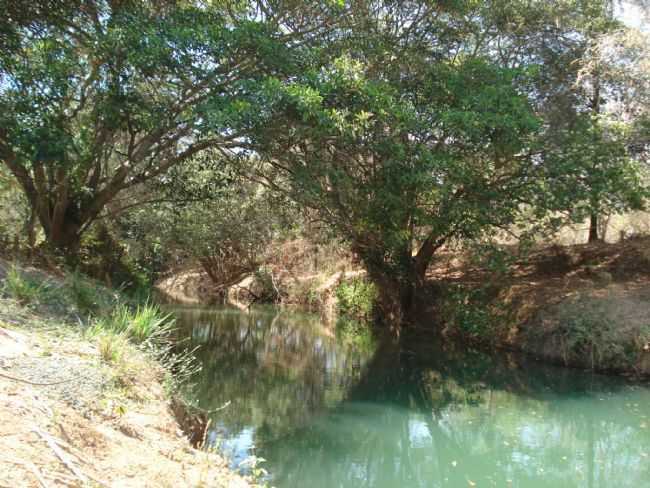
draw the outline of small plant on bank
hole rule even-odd
[[[12,265],[7,272],[3,289],[3,293],[24,305],[31,304],[40,300],[47,291],[47,286],[44,282],[40,282],[31,278],[25,273],[21,272],[16,265]]]
[[[118,350],[125,345],[127,341],[131,341],[161,364],[168,373],[165,382],[166,389],[170,392],[176,390],[198,372],[200,366],[194,358],[194,350],[186,350],[178,345],[173,339],[175,322],[171,315],[163,313],[157,305],[147,302],[134,308],[125,303],[118,304],[108,316],[96,320],[89,329],[90,335],[98,335],[100,341],[109,342],[103,346],[109,358],[112,348]],[[116,344],[107,344],[114,341]]]
[[[557,311],[557,328],[552,332],[565,364],[578,363],[594,369],[616,369],[633,367],[644,352],[644,347],[650,340],[650,329],[646,327],[640,327],[626,328],[613,317],[611,312],[603,305],[596,300],[584,298],[564,305]]]
[[[125,351],[128,346],[128,342],[124,336],[120,334],[104,333],[100,333],[97,340],[98,348],[101,359],[106,362],[112,364],[119,364],[124,359]]]
[[[362,278],[354,278],[354,279],[340,283],[336,289],[335,293],[338,311],[342,316],[359,320],[367,321],[372,318],[373,309],[377,298],[377,291],[375,286],[370,282]]]
[[[133,308],[124,303],[117,304],[112,312],[106,317],[98,319],[94,326],[95,327],[118,334],[123,334],[136,343],[141,344],[148,340],[162,339],[170,335],[174,326],[174,321],[169,314],[164,314],[160,311],[159,307],[149,302],[148,302]]]
[[[491,340],[501,331],[500,327],[507,322],[507,311],[499,309],[499,303],[492,299],[494,291],[489,285],[473,288],[458,285],[449,287],[443,300],[445,313],[449,318],[448,322],[462,335],[482,340]]]

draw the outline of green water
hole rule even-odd
[[[225,408],[213,413],[208,440],[226,452],[234,466],[249,472],[251,455],[266,459],[261,465],[268,473],[266,483],[278,487],[588,487],[650,487],[650,388],[616,379],[551,367],[513,357],[495,357],[474,351],[444,348],[430,336],[403,337],[400,344],[390,341],[372,341],[347,334],[333,334],[314,317],[267,308],[244,313],[233,309],[210,310],[182,309],[176,311],[185,332],[197,349],[204,368],[196,380],[196,393],[201,406],[206,409]]]

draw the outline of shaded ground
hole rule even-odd
[[[519,254],[515,247],[502,249],[502,267],[476,252],[449,250],[440,254],[428,273],[428,289],[423,293],[419,326],[439,330],[462,341],[476,342],[526,352],[548,362],[603,371],[650,375],[650,238],[636,237],[613,243],[563,246],[553,245]],[[341,282],[363,275],[358,263],[348,256],[339,256],[338,261],[321,257],[314,264],[305,243],[294,242],[286,245],[267,269],[273,276],[272,284],[280,291],[283,304],[297,305],[320,314],[326,319],[334,318],[336,307],[335,289]],[[182,302],[207,303],[200,294],[208,286],[198,271],[190,270],[176,275],[158,284],[166,295]],[[249,277],[230,289],[228,297],[235,304],[246,308],[258,294],[259,280]],[[318,270],[317,263],[329,263]]]
[[[86,340],[71,327],[37,315],[10,300],[0,299],[0,487],[106,486],[112,487],[246,487],[248,482],[229,471],[220,456],[192,449],[173,417],[161,382],[163,378],[161,368],[131,347],[127,364],[119,368],[101,360],[97,346]]]
[[[618,243],[599,243],[571,246],[554,246],[534,251],[513,262],[505,271],[491,270],[486,264],[449,254],[430,270],[430,280],[436,299],[425,314],[448,332],[531,353],[547,361],[582,367],[650,375],[650,238],[634,238]],[[452,291],[460,287],[467,291],[455,297]]]

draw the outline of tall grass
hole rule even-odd
[[[169,337],[174,329],[174,320],[171,315],[162,313],[157,305],[148,302],[138,305],[134,308],[124,303],[117,304],[109,315],[97,319],[93,326],[98,329],[109,331],[116,334],[123,334],[134,342],[140,344],[146,341],[158,341]]]
[[[3,293],[14,299],[24,305],[34,303],[42,299],[48,288],[44,282],[33,279],[26,274],[20,271],[16,265],[12,265],[7,271],[3,288]]]
[[[54,315],[82,325],[87,338],[97,342],[100,357],[107,363],[120,364],[129,362],[129,343],[133,344],[153,358],[170,373],[169,385],[176,389],[197,371],[198,365],[191,351],[181,350],[174,341],[175,320],[147,298],[138,305],[119,292],[109,290],[99,283],[76,272],[67,274],[64,281],[26,272],[15,264],[8,269],[1,289],[3,295],[11,297],[21,304],[39,308],[48,315]]]
[[[134,307],[122,302],[115,306],[110,314],[95,320],[89,330],[90,334],[98,336],[102,358],[108,362],[115,362],[115,357],[120,355],[126,341],[134,343],[142,350],[149,354],[159,362],[169,373],[166,383],[169,390],[176,390],[197,373],[200,367],[194,356],[195,350],[187,350],[180,348],[173,338],[173,333],[175,329],[175,319],[169,314],[163,313],[157,305],[148,301]]]

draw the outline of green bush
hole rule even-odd
[[[636,351],[634,342],[627,339],[621,330],[621,326],[611,319],[606,309],[595,300],[585,300],[569,304],[560,308],[558,314],[558,326],[554,333],[558,340],[562,355],[566,364],[574,362],[588,362],[592,369],[601,368],[614,368],[631,364],[635,362],[640,351]]]
[[[93,326],[94,329],[107,331],[117,334],[123,334],[136,343],[143,343],[146,341],[152,341],[161,340],[167,338],[173,330],[174,325],[174,321],[169,314],[163,314],[160,310],[158,306],[150,303],[145,303],[133,308],[126,304],[120,303],[114,307],[112,311],[108,316],[97,319]]]
[[[32,304],[41,300],[48,291],[48,287],[45,282],[34,279],[27,274],[19,270],[16,265],[12,265],[7,271],[3,289],[4,293],[15,300],[24,305],[28,304]]]
[[[373,309],[377,298],[377,291],[375,285],[362,278],[354,278],[354,279],[340,283],[336,289],[335,294],[337,302],[337,310],[341,316],[362,320],[368,320],[372,318]]]
[[[510,321],[508,307],[496,298],[499,289],[490,283],[479,287],[471,287],[460,285],[451,285],[444,291],[441,310],[447,324],[465,336],[486,341],[494,341]]]

